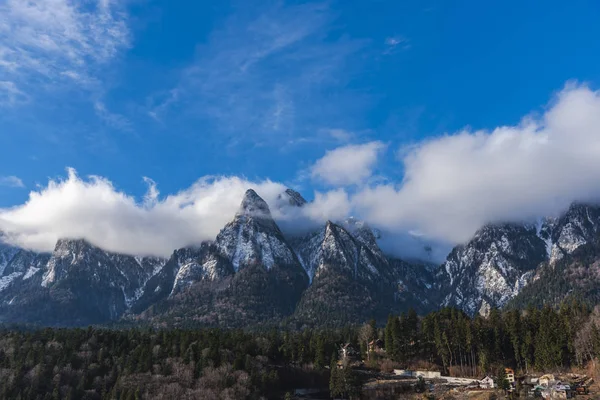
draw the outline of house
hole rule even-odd
[[[547,374],[542,376],[541,376],[538,381],[539,385],[545,386],[547,387],[553,384],[556,380],[553,374]]]
[[[512,385],[515,381],[515,374],[513,369],[509,368],[505,368],[505,372],[507,381]]]
[[[375,339],[369,342],[369,350],[370,352],[374,352],[383,350],[383,341],[380,339]]]
[[[341,361],[354,361],[357,357],[358,353],[355,350],[350,343],[345,343],[347,344],[342,345],[339,352]]]
[[[489,376],[485,376],[484,378],[479,381],[479,387],[483,389],[491,389],[495,388],[495,383],[493,379]]]

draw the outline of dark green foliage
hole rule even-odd
[[[336,368],[340,346],[346,343],[357,349],[363,340],[357,327],[348,327],[338,329],[289,331],[273,330],[254,331],[207,329],[195,330],[154,330],[148,329],[114,330],[93,328],[73,329],[0,330],[0,398],[15,399],[82,399],[219,398],[219,393],[226,391],[234,398],[283,398],[287,392],[299,387],[315,387],[326,389],[328,379],[331,395],[349,398],[356,397],[361,389],[360,375],[348,364],[342,369]],[[600,333],[590,317],[591,310],[578,302],[572,301],[555,308],[547,307],[540,310],[532,307],[523,312],[493,310],[487,318],[471,318],[459,310],[446,308],[419,318],[412,310],[399,316],[390,315],[385,329],[377,336],[385,338],[385,347],[390,357],[403,365],[423,361],[472,376],[500,371],[500,381],[505,366],[522,370],[535,369],[541,371],[581,364],[600,355]],[[590,338],[581,349],[580,333],[587,325]],[[330,359],[330,368],[325,367]]]
[[[332,362],[331,366],[329,390],[331,398],[339,398],[350,399],[359,398],[361,391],[362,384],[355,371],[351,368],[338,368],[337,363]]]
[[[532,368],[542,371],[569,366],[576,363],[575,341],[578,331],[586,322],[590,312],[588,308],[575,300],[562,305],[559,310],[547,307],[541,310],[530,308],[524,312],[513,310],[502,313],[497,310],[492,310],[488,318],[476,317],[472,319],[460,310],[447,308],[431,313],[420,319],[410,312],[406,315],[396,316],[389,316],[385,329],[385,346],[388,356],[395,361],[406,364],[419,360],[424,360],[440,365],[445,372],[450,368],[459,368],[462,373],[474,376],[487,373],[496,366],[511,367],[526,371]]]
[[[0,330],[0,398],[43,399],[123,399],[172,398],[215,398],[212,394],[225,390],[236,394],[233,398],[281,398],[288,391],[298,387],[322,386],[327,379],[326,360],[339,349],[341,343],[356,341],[356,331],[352,328],[324,331],[311,331],[283,332],[277,331],[245,332],[241,330],[220,330],[216,329],[188,330],[175,329],[155,331],[146,329],[118,330],[88,328],[84,329]],[[312,375],[305,372],[303,366],[315,362]]]
[[[508,380],[507,379],[506,372],[504,368],[500,368],[497,375],[495,382],[497,387],[501,390],[505,391],[506,392],[509,388],[510,390],[510,384]]]

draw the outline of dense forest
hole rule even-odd
[[[420,317],[413,311],[399,316],[390,316],[385,327],[376,327],[375,322],[332,330],[281,331],[277,330],[255,331],[209,329],[191,330],[110,329],[91,327],[84,329],[18,329],[5,327],[0,333],[0,398],[23,399],[166,399],[178,398],[229,399],[293,398],[294,390],[300,388],[330,388],[332,395],[344,397],[359,396],[361,379],[352,369],[388,372],[397,367],[426,367],[457,375],[476,376],[508,366],[521,371],[546,371],[584,364],[600,354],[599,312],[576,302],[569,302],[557,309],[549,308],[501,312],[494,309],[487,318],[479,317],[471,318],[456,309],[445,309]],[[356,349],[358,363],[343,369],[337,368],[341,347],[346,344]],[[385,350],[366,352],[372,339],[380,339]]]

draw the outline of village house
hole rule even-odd
[[[357,361],[358,357],[358,353],[349,342],[340,347],[339,354],[338,368],[342,368],[353,362]]]
[[[547,387],[555,383],[556,381],[555,376],[551,374],[548,374],[541,376],[538,381],[539,385],[541,385]]]
[[[515,383],[515,374],[513,369],[509,368],[505,368],[506,379],[511,385]]]
[[[479,381],[479,387],[483,389],[491,389],[495,388],[495,384],[494,379],[489,376],[485,376],[484,378]]]
[[[369,342],[369,351],[372,352],[378,352],[383,351],[384,347],[383,345],[383,341],[380,339],[375,339]]]

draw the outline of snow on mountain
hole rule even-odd
[[[282,193],[278,195],[277,200],[277,207],[288,206],[303,207],[307,202],[301,194],[293,190],[288,188]]]
[[[12,282],[17,278],[23,274],[19,272],[14,272],[12,273],[4,276],[0,278],[0,291],[2,291],[7,288],[10,284]]]
[[[600,232],[600,207],[586,204],[574,203],[570,207],[564,214],[555,220],[548,221],[546,228],[551,245],[550,258],[550,263],[553,264],[557,261],[563,258],[565,254],[570,254],[581,246],[597,238]]]
[[[6,267],[16,254],[18,253],[19,249],[2,243],[0,241],[0,277],[4,275],[4,271]]]
[[[244,196],[240,209],[236,214],[233,221],[227,224],[218,235],[215,242],[221,254],[226,258],[230,260],[236,272],[248,265],[259,264],[263,266],[268,270],[277,265],[281,266],[298,264],[298,260],[272,217],[267,203],[250,188]]]
[[[178,266],[178,270],[172,288],[171,295],[175,294],[197,282],[206,281],[214,281],[233,274],[233,270],[230,263],[218,253],[218,249],[212,243],[204,243],[198,248],[188,248],[177,250],[174,255]]]
[[[356,279],[372,281],[379,279],[385,273],[389,277],[389,263],[375,242],[375,238],[369,228],[365,225],[349,225],[353,228],[356,237],[341,226],[328,221],[323,228],[304,237],[292,239],[292,244],[301,263],[308,275],[311,282],[316,277],[326,268],[335,267]],[[385,269],[383,273],[381,269]]]
[[[538,231],[535,226],[516,224],[502,224],[500,225],[488,225],[477,232],[472,240],[464,245],[455,247],[439,270],[437,278],[439,288],[444,295],[442,306],[457,306],[472,315],[487,310],[491,307],[502,307],[521,290],[531,276],[534,269],[546,259],[546,243],[538,235]]]
[[[371,312],[381,317],[411,305],[425,312],[437,305],[459,307],[469,314],[488,313],[491,308],[504,306],[534,280],[538,265],[552,265],[585,244],[598,240],[600,233],[600,207],[574,203],[561,217],[541,219],[537,224],[495,224],[482,227],[468,243],[455,247],[440,267],[434,270],[426,263],[394,259],[381,250],[381,233],[363,221],[352,217],[336,223],[329,221],[311,233],[299,237],[285,236],[273,219],[268,204],[251,188],[245,194],[238,211],[212,242],[205,242],[198,246],[176,250],[169,260],[149,257],[137,257],[107,252],[81,239],[60,239],[51,254],[41,254],[0,244],[0,317],[26,315],[23,320],[64,321],[75,324],[115,320],[125,313],[139,313],[164,300],[170,306],[177,306],[180,314],[211,321],[223,321],[232,326],[236,324],[236,314],[243,314],[246,321],[258,321],[262,318],[289,316],[298,307],[299,321],[318,321],[321,310],[329,309],[329,316],[341,314],[347,319],[366,317]],[[303,207],[308,203],[298,192],[288,189],[279,195],[274,205],[279,213],[283,207]],[[427,242],[418,238],[407,241],[422,250],[427,248]],[[53,307],[61,307],[68,311],[51,316]],[[192,299],[197,294],[196,301],[188,304],[182,299]],[[184,307],[199,307],[195,311]]]

